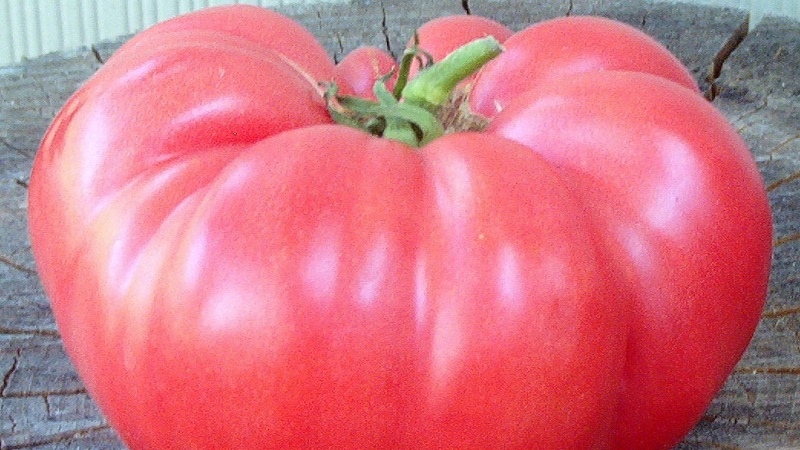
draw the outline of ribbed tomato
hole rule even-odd
[[[688,71],[659,44],[630,26],[592,17],[555,19],[513,34],[488,19],[451,17],[420,28],[419,48],[431,47],[432,67],[419,49],[412,48],[385,87],[381,82],[394,63],[377,49],[361,50],[336,67],[310,33],[283,16],[257,7],[231,6],[204,10],[157,25],[129,41],[64,105],[43,141],[30,182],[29,216],[33,251],[67,349],[87,387],[125,443],[133,449],[349,448],[658,449],[675,445],[697,421],[749,343],[764,302],[771,256],[771,219],[764,187],[747,148],[721,114],[700,96]],[[494,34],[480,41],[502,52],[475,75],[471,40]],[[455,67],[446,95],[426,84]],[[451,114],[474,121],[443,120]],[[334,118],[372,133],[335,123]]]

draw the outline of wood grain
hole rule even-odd
[[[720,62],[712,63],[746,17],[741,11],[682,5],[644,3],[634,0],[465,1],[453,0],[438,2],[387,0],[356,0],[349,4],[296,7],[285,11],[310,29],[336,59],[361,44],[376,45],[398,52],[415,26],[440,15],[472,13],[491,17],[517,29],[542,19],[569,14],[596,14],[618,19],[641,28],[671,48],[704,85],[713,66],[720,70],[713,78],[719,94],[714,102],[732,121],[750,145],[769,188],[775,223],[775,251],[768,301],[758,330],[745,356],[703,418],[679,449],[800,449],[800,199],[800,22],[767,18]],[[117,40],[68,54],[50,55],[0,70],[0,449],[124,449],[87,394],[63,350],[50,309],[35,272],[26,231],[26,185],[34,153],[50,120],[68,97],[125,40]]]

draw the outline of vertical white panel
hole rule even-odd
[[[750,26],[751,30],[761,21],[766,13],[766,4],[762,1],[757,0],[755,1],[751,1],[749,6],[750,16]],[[774,0],[771,7],[775,8]]]
[[[61,10],[62,14],[61,18],[62,26],[62,48],[74,48],[82,45],[84,41],[82,19],[82,7],[79,1],[73,0],[61,0]]]
[[[159,22],[178,15],[179,13],[178,0],[163,0],[156,2],[157,16],[157,20]]]
[[[786,15],[790,17],[794,17],[796,19],[800,20],[800,0],[783,0],[783,7],[782,14]]]
[[[127,6],[127,21],[126,34],[128,34],[143,28],[143,22],[142,1],[138,0],[127,0],[126,4]]]
[[[751,16],[750,24],[751,28],[756,26],[765,15],[781,15],[800,20],[800,0],[692,0],[693,3],[715,6],[739,8],[750,12]]]
[[[209,4],[208,0],[193,0],[193,6],[192,10],[198,10],[204,8],[208,8]]]
[[[22,20],[24,24],[26,45],[26,56],[32,56],[42,54],[41,31],[41,24],[39,16],[39,2],[24,1],[24,6],[22,10],[23,14]]]
[[[195,1],[191,0],[180,0],[179,3],[178,9],[179,9],[180,14],[184,14],[188,12],[196,10],[195,3]]]
[[[80,14],[79,13],[80,26],[82,30],[81,35],[82,45],[89,43],[93,43],[99,40],[99,26],[98,21],[96,0],[79,0]]]
[[[98,31],[100,39],[110,39],[120,35],[128,33],[128,20],[127,3],[123,1],[118,1],[114,2],[103,2],[102,6],[98,9]]]
[[[41,31],[40,35],[41,41],[42,53],[47,53],[59,50],[63,47],[63,38],[61,2],[56,0],[51,0],[48,5],[43,5],[39,10],[39,16]]]
[[[142,6],[142,20],[141,27],[142,29],[151,26],[157,22],[157,6],[158,0],[141,0]]]
[[[77,48],[103,40],[134,33],[174,16],[212,6],[240,3],[273,7],[289,4],[302,4],[344,2],[349,0],[0,0],[0,66],[17,62],[24,57],[35,57],[48,52]]]
[[[16,58],[14,46],[14,36],[11,27],[11,17],[9,0],[0,0],[0,63],[14,61]]]
[[[17,59],[27,56],[27,48],[25,40],[26,32],[24,26],[22,2],[24,0],[9,0],[8,10],[10,19],[9,24],[9,29],[11,30],[13,51],[14,58]]]

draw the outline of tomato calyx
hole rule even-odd
[[[449,132],[472,130],[482,130],[489,123],[486,119],[469,111],[466,100],[468,94],[457,88],[461,82],[469,77],[502,52],[502,47],[496,39],[490,36],[472,41],[455,50],[439,62],[434,62],[431,56],[419,47],[418,39],[415,35],[414,44],[405,51],[397,70],[397,79],[394,90],[390,91],[385,83],[396,74],[394,70],[377,80],[372,90],[377,101],[351,96],[338,95],[338,86],[334,83],[326,84],[325,99],[330,113],[335,122],[362,130],[377,136],[402,142],[414,147],[420,147]],[[412,64],[416,59],[422,68],[415,78],[409,79]]]

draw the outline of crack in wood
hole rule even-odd
[[[776,239],[773,244],[774,247],[778,247],[790,243],[800,241],[800,233],[796,233]]]
[[[739,374],[762,375],[800,375],[800,367],[737,367],[734,371],[734,373]]]
[[[37,272],[36,270],[32,269],[21,264],[17,263],[10,258],[4,255],[0,254],[0,263],[8,266],[14,269],[25,273],[32,274],[36,274]]]
[[[715,423],[727,423],[737,425],[746,425],[752,427],[759,427],[786,430],[799,430],[800,426],[795,423],[784,421],[759,420],[748,417],[740,417],[705,415],[700,418],[700,422]]]
[[[30,188],[29,187],[29,181],[21,178],[15,178],[14,180],[16,184],[26,189]]]
[[[98,63],[102,65],[106,63],[105,62],[100,53],[98,49],[93,45],[91,47],[90,45],[90,50],[95,59]]]
[[[336,31],[334,35],[338,46],[338,50],[333,50],[332,57],[334,64],[338,64],[344,56],[345,52],[341,34],[339,31]],[[318,29],[320,34],[324,34],[327,30],[325,26],[325,21],[323,18],[323,11],[318,7],[314,9],[314,13],[316,17],[316,25]]]
[[[471,15],[471,9],[469,4],[469,0],[462,0],[461,3],[462,8],[465,12],[467,15]]]
[[[338,47],[338,51],[334,51],[333,55],[334,63],[338,64],[345,55],[345,51],[343,42],[341,34],[337,31],[335,35]]]
[[[60,334],[57,330],[43,329],[37,329],[11,328],[0,326],[0,336],[29,336],[50,337],[60,339]]]
[[[565,14],[563,14],[567,17],[571,16],[574,6],[574,2],[573,0],[569,0],[568,7],[568,8]]]
[[[800,170],[786,177],[780,179],[768,185],[766,189],[770,192],[782,186],[798,179],[800,179]]]
[[[731,36],[727,40],[713,59],[710,72],[706,79],[709,84],[709,87],[705,95],[709,101],[713,101],[721,92],[721,87],[716,83],[721,74],[724,64],[730,56],[742,43],[749,33],[749,26],[750,18],[749,14],[742,23],[736,28]]]
[[[12,364],[8,371],[4,374],[2,379],[0,382],[0,398],[6,398],[6,391],[8,388],[11,378],[17,370],[19,365],[19,360],[21,357],[21,349],[17,349],[12,359]]]
[[[23,149],[12,144],[6,139],[0,136],[0,145],[2,145],[10,150],[15,152],[25,157],[32,158],[33,156],[31,153]]]
[[[384,37],[386,48],[392,57],[396,60],[398,57],[394,52],[392,48],[391,41],[388,30],[387,17],[386,9],[383,1],[380,2],[382,15],[381,22],[381,27],[382,33]]]
[[[110,429],[109,424],[103,424],[90,427],[82,428],[54,434],[36,439],[32,439],[28,442],[17,444],[3,445],[1,450],[17,450],[30,449],[47,445],[55,445],[65,443],[91,434]]]
[[[28,398],[35,398],[39,397],[43,398],[47,396],[66,396],[89,395],[87,390],[84,388],[74,388],[76,389],[61,390],[45,391],[10,393],[6,393],[1,397],[6,399],[13,398],[17,399]]]
[[[800,134],[797,134],[787,139],[780,143],[772,149],[769,152],[770,157],[775,154],[789,146],[791,143],[799,139],[800,139]]]
[[[48,420],[52,419],[53,414],[53,410],[49,394],[45,394],[44,396],[43,394],[43,400],[45,407],[45,416]]]
[[[785,317],[797,314],[800,314],[800,307],[793,307],[795,308],[790,308],[770,311],[766,311],[762,313],[762,318],[769,319]]]

